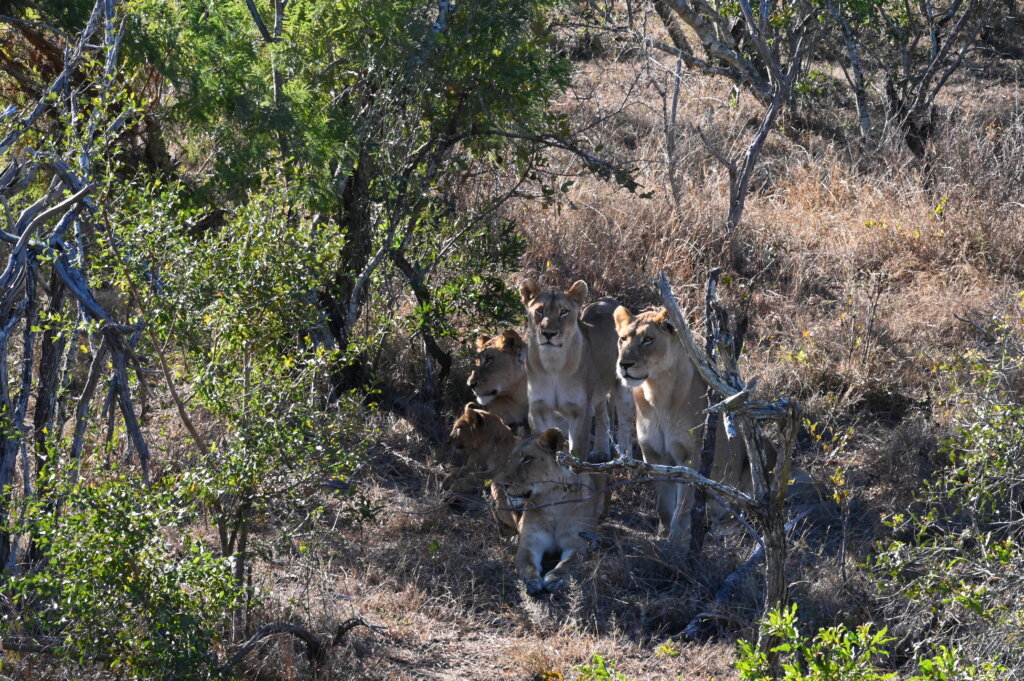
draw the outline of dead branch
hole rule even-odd
[[[715,312],[718,278],[721,272],[721,268],[713,268],[708,275],[705,297],[705,345],[704,350],[709,362],[714,363],[720,334],[719,319]],[[690,521],[691,533],[688,555],[692,558],[701,554],[707,529],[705,514],[707,498],[707,488],[700,486],[696,487]],[[719,416],[716,409],[709,408],[706,413],[702,443],[699,473],[705,477],[710,476],[712,470],[717,437],[717,427]],[[712,388],[708,387],[706,397],[710,405],[715,399],[715,394]],[[679,506],[677,513],[682,510]]]
[[[353,617],[338,625],[332,637],[314,633],[304,627],[287,622],[274,622],[264,625],[229,657],[224,666],[230,668],[238,665],[264,640],[274,635],[285,634],[293,636],[304,644],[306,656],[314,670],[318,670],[328,662],[332,649],[341,643],[349,631],[359,626],[364,626],[377,633],[384,633],[386,628],[368,624],[360,617]]]

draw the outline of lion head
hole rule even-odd
[[[539,435],[529,436],[521,440],[514,448],[505,467],[495,478],[495,482],[503,487],[513,507],[520,508],[532,503],[537,503],[554,495],[565,496],[565,488],[574,481],[574,474],[557,463],[557,451],[566,449],[568,445],[567,439],[561,431],[553,428],[545,431]]]
[[[453,452],[453,463],[457,466],[479,471],[485,473],[491,473],[503,467],[514,436],[511,430],[500,418],[485,410],[475,403],[467,403],[463,412],[454,423],[450,436]]]
[[[468,386],[472,389],[480,404],[486,406],[497,396],[508,391],[524,379],[526,371],[526,343],[514,329],[508,329],[498,335],[494,336],[479,335],[476,340],[476,355],[474,359],[474,367],[467,381]]]
[[[560,348],[578,331],[580,311],[587,299],[589,290],[586,282],[576,281],[567,291],[552,287],[541,289],[538,283],[531,279],[527,279],[520,285],[520,294],[527,311],[528,333],[542,350]]]
[[[618,360],[616,370],[619,378],[623,384],[629,387],[639,387],[649,376],[658,374],[672,367],[679,361],[677,352],[679,345],[675,327],[669,319],[665,308],[643,312],[635,316],[625,308],[620,306],[615,310],[614,315],[618,337]]]

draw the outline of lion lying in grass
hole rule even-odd
[[[517,444],[506,466],[495,478],[496,484],[503,488],[509,503],[522,513],[519,523],[519,543],[515,563],[518,576],[525,581],[527,592],[533,596],[545,590],[553,593],[561,590],[568,584],[569,570],[576,560],[589,549],[590,543],[586,536],[594,534],[606,500],[604,474],[576,474],[557,463],[557,452],[567,448],[566,438],[558,429],[549,429],[540,434],[526,437]],[[554,566],[545,571],[545,563],[556,562]]]
[[[450,437],[453,450],[453,462],[457,467],[446,479],[441,486],[458,494],[479,494],[479,481],[489,479],[506,467],[516,442],[516,438],[511,429],[493,413],[482,409],[476,403],[467,403],[463,412],[453,425]],[[498,485],[491,483],[490,488],[495,518],[502,524],[514,530],[519,530],[520,513],[513,511],[503,489]]]

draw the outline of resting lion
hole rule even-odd
[[[476,340],[476,356],[474,360],[474,368],[469,377],[467,384],[473,391],[479,403],[506,423],[514,431],[528,428],[528,409],[526,363],[526,343],[514,329],[508,329],[495,336],[479,335]]]
[[[516,442],[516,437],[508,426],[494,414],[484,410],[474,403],[467,403],[463,412],[454,423],[450,438],[453,449],[453,462],[457,467],[442,485],[446,488],[460,491],[479,490],[478,480],[486,480],[505,468]],[[493,510],[496,520],[514,530],[518,530],[520,513],[513,512],[502,487],[492,483],[490,489],[494,506]]]
[[[630,456],[632,446],[633,408],[630,394],[617,383],[615,374],[616,338],[613,314],[617,302],[611,298],[604,298],[584,307],[588,294],[586,282],[577,281],[566,291],[553,287],[543,289],[531,278],[521,283],[520,294],[527,311],[528,327],[527,371],[530,427],[536,434],[550,428],[561,428],[568,432],[568,448],[578,456],[586,458],[591,450],[591,427],[593,423],[595,436],[593,450],[602,454],[608,454],[608,432],[609,406],[614,409],[619,421],[617,444],[622,455]]]
[[[619,342],[617,372],[621,381],[632,389],[635,404],[638,441],[645,461],[650,464],[699,466],[702,444],[707,385],[679,342],[677,331],[663,308],[634,316],[625,307],[618,307],[614,313]],[[693,485],[657,481],[654,485],[661,531],[676,540],[688,535],[694,495]],[[711,479],[749,490],[749,471],[744,450],[738,440],[730,441],[720,434],[717,440]],[[718,507],[709,500],[709,507]]]
[[[568,582],[568,572],[575,559],[589,549],[588,535],[593,535],[604,503],[605,476],[601,474],[577,474],[557,463],[556,453],[567,444],[564,435],[558,429],[549,429],[538,435],[527,436],[516,446],[505,469],[496,476],[495,482],[503,488],[512,507],[522,510],[519,529],[520,537],[515,563],[518,576],[524,580],[528,594],[537,594],[544,590],[554,593],[564,588]],[[544,570],[546,563],[557,562],[549,571]]]

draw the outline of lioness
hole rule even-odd
[[[526,429],[528,425],[528,412],[526,358],[526,343],[514,329],[508,329],[500,334],[492,337],[484,335],[477,336],[474,367],[467,382],[481,405],[504,421],[514,432],[521,428]]]
[[[497,415],[482,409],[476,403],[467,403],[463,412],[454,423],[450,437],[454,455],[453,462],[458,468],[443,482],[443,487],[457,491],[480,490],[476,480],[485,480],[506,467],[517,440],[511,429]],[[501,486],[491,483],[490,490],[494,504],[493,513],[498,521],[514,530],[519,530],[520,513],[514,512]]]
[[[594,450],[601,454],[608,454],[608,406],[614,408],[619,421],[617,444],[621,453],[629,457],[632,446],[633,408],[630,394],[617,383],[615,373],[615,330],[613,314],[617,302],[611,298],[604,298],[584,307],[588,294],[588,285],[578,280],[566,291],[553,287],[543,289],[531,278],[521,283],[520,294],[527,311],[528,327],[527,372],[530,427],[536,434],[550,428],[564,428],[568,434],[569,449],[580,457],[587,457],[591,450],[591,425],[595,431]]]
[[[635,404],[638,441],[645,461],[652,464],[698,466],[702,444],[707,385],[687,355],[664,308],[633,315],[623,306],[613,312],[619,339],[617,373],[622,383],[632,389]],[[673,482],[655,482],[654,486],[661,531],[676,541],[688,534],[694,495],[692,486]],[[729,441],[721,433],[717,439],[711,479],[742,488],[749,487],[749,471],[744,450],[738,441]]]
[[[567,444],[562,431],[550,428],[540,434],[526,437],[516,446],[505,469],[497,475],[494,482],[503,487],[512,507],[522,509],[519,544],[515,564],[519,577],[525,581],[527,592],[532,595],[546,590],[553,593],[565,588],[571,563],[589,548],[589,540],[582,535],[594,534],[605,495],[601,491],[606,485],[602,474],[576,474],[557,463],[556,453]],[[558,563],[545,573],[544,568],[545,558]]]

